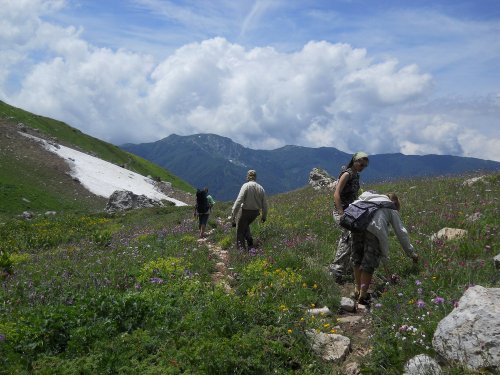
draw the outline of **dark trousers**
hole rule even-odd
[[[242,209],[239,215],[237,222],[237,247],[240,248],[245,249],[248,247],[246,245],[248,242],[248,246],[251,247],[253,246],[253,240],[250,229],[250,225],[260,214],[259,210],[248,210]]]

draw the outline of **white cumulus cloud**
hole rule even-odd
[[[82,28],[64,27],[45,21],[42,15],[59,10],[64,1],[8,1],[1,11],[0,36],[3,46],[0,51],[1,62],[0,95],[3,100],[31,111],[63,120],[89,134],[116,143],[153,141],[174,133],[183,135],[210,132],[229,137],[245,146],[262,149],[292,144],[315,147],[332,146],[348,152],[362,149],[371,153],[391,152],[452,154],[500,160],[499,136],[490,125],[499,117],[498,99],[484,98],[473,103],[463,99],[459,102],[453,99],[441,107],[426,100],[433,91],[433,78],[414,64],[402,65],[395,58],[373,59],[367,50],[340,43],[310,41],[299,50],[285,53],[271,47],[248,48],[220,37],[184,45],[162,60],[129,50],[104,48],[88,43],[82,36]],[[485,135],[483,127],[471,125],[468,121],[480,115],[490,134]],[[23,9],[28,13],[25,21],[20,15]],[[18,29],[9,31],[8,25],[14,24]],[[28,4],[39,5],[32,9]]]

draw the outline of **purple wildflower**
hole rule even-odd
[[[422,288],[418,288],[417,291],[418,294],[422,294],[423,293],[423,289]]]
[[[445,298],[441,297],[438,296],[434,298],[433,301],[436,304],[442,304],[444,303],[444,299]]]
[[[418,287],[420,285],[423,283],[419,280],[416,280],[415,283]]]
[[[0,342],[1,342],[5,341],[6,337],[4,334],[0,334]]]
[[[424,308],[426,304],[425,303],[423,300],[419,299],[420,300],[417,300],[416,304],[418,308]]]
[[[377,303],[373,306],[376,308],[380,308],[383,306],[381,305],[383,304]]]
[[[152,277],[154,278],[150,278],[150,282],[154,284],[163,284],[164,280],[158,277]]]

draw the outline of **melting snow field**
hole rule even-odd
[[[175,203],[176,206],[186,206],[187,204],[183,202],[169,197],[155,188],[154,181],[146,177],[111,163],[76,150],[60,145],[55,146],[43,139],[21,132],[19,133],[25,136],[34,139],[42,144],[47,150],[56,154],[65,160],[71,168],[71,176],[78,179],[85,188],[94,194],[108,199],[115,190],[127,190],[139,195],[143,195],[156,200],[166,200]]]

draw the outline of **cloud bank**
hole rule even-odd
[[[82,38],[82,30],[75,27],[63,27],[45,20],[44,15],[49,15],[64,6],[64,1],[20,1],[10,1],[0,11],[0,97],[9,103],[34,112],[62,120],[94,136],[117,144],[153,141],[172,134],[214,133],[228,137],[246,146],[259,149],[268,149],[290,144],[314,147],[331,146],[347,152],[364,150],[370,153],[445,154],[476,157],[500,161],[500,136],[495,123],[500,116],[500,98],[494,95],[467,99],[429,100],[434,88],[433,78],[414,64],[402,65],[394,58],[374,59],[366,49],[353,48],[350,44],[311,41],[295,52],[283,53],[271,47],[247,48],[219,37],[184,45],[161,61],[151,56],[126,50],[102,48],[87,42]]]

